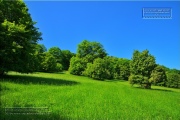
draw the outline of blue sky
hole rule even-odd
[[[76,53],[77,45],[83,40],[96,41],[101,43],[104,47],[106,51],[110,56],[114,56],[124,58],[131,59],[134,50],[139,50],[141,51],[147,49],[150,51],[150,54],[154,55],[158,64],[164,65],[170,68],[180,69],[180,1],[172,2],[130,2],[107,2],[66,2],[56,1],[52,2],[48,1],[25,1],[33,20],[37,22],[37,26],[43,34],[43,40],[38,43],[44,44],[48,49],[51,47],[56,46],[63,50],[67,49],[72,52]],[[172,7],[172,19],[142,19],[142,8],[147,7]]]

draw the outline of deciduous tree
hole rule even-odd
[[[56,72],[57,71],[56,67],[57,69],[57,64],[56,60],[54,56],[48,52],[45,52],[44,55],[41,65],[42,67],[42,71],[45,72]]]
[[[87,66],[87,63],[93,63],[93,61],[97,58],[104,58],[107,54],[104,49],[102,45],[100,43],[96,42],[92,42],[85,40],[83,40],[78,46],[76,57],[73,57],[70,62],[70,67],[69,69],[71,74],[80,75],[83,73]]]
[[[85,62],[90,63],[91,63],[95,60],[94,59],[98,58],[102,58],[106,56],[107,54],[105,50],[102,45],[103,44],[101,44],[98,42],[92,42],[85,40],[83,40],[78,46],[77,53],[77,57],[82,58],[84,58]]]
[[[151,82],[156,85],[163,86],[165,86],[167,81],[167,77],[165,71],[165,70],[162,66],[158,65],[159,66],[156,66],[154,70],[153,70],[151,74],[150,81]]]
[[[62,64],[63,62],[63,55],[61,49],[58,47],[51,47],[48,51],[49,53],[53,55],[56,60],[56,62]]]
[[[37,23],[33,21],[29,13],[28,14],[28,9],[23,1],[19,0],[11,1],[1,0],[0,3],[0,74],[4,74],[4,71],[9,71],[11,70],[20,72],[24,72],[28,73],[29,72],[33,72],[32,64],[34,59],[34,56],[35,44],[37,44],[37,41],[42,39],[41,34],[35,26],[33,26]]]
[[[75,54],[70,52],[69,50],[63,50],[61,51],[63,56],[62,62],[63,68],[64,70],[68,70],[68,69],[70,65],[70,61],[73,56],[75,56]]]
[[[135,50],[133,54],[132,60],[130,64],[131,73],[131,77],[129,77],[129,80],[131,84],[136,84],[136,83],[141,85],[141,87],[146,88],[151,88],[151,85],[150,76],[152,72],[156,66],[155,57],[150,54],[148,50],[143,50],[145,51],[140,52],[136,50]]]
[[[166,71],[167,77],[167,81],[166,86],[169,87],[176,88],[180,88],[180,70],[174,69],[170,69],[167,73]]]
[[[76,57],[72,57],[70,61],[70,65],[69,70],[70,74],[77,75],[82,75],[83,71],[85,70],[86,64],[83,60],[83,59]]]

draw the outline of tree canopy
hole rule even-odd
[[[24,2],[19,0],[13,1],[9,1],[1,0],[0,3],[0,42],[1,40],[0,49],[0,74],[4,74],[4,71],[8,71],[12,70],[20,72],[30,72],[34,71],[32,67],[32,63],[34,62],[34,56],[35,44],[37,44],[37,41],[41,40],[41,34],[35,26],[36,22],[33,21],[30,14],[28,13],[28,9],[24,3]]]
[[[102,58],[106,56],[107,56],[107,54],[104,48],[103,49],[103,45],[98,42],[91,42],[87,40],[83,40],[79,45],[78,43],[77,53],[77,57],[81,58],[85,58],[83,59],[87,62],[91,62],[91,64],[94,60],[94,59],[98,58]]]
[[[156,85],[165,86],[167,81],[167,77],[165,71],[165,70],[162,66],[158,65],[154,68],[154,69],[151,74],[150,81],[151,82]]]
[[[71,59],[70,64],[69,70],[71,74],[78,75],[82,75],[82,74],[85,70],[87,66],[88,63],[93,63],[93,61],[97,58],[103,58],[108,54],[105,51],[105,50],[101,44],[97,42],[91,42],[87,40],[83,40],[80,44],[78,44],[77,52],[76,55],[76,59],[75,57]]]
[[[135,50],[133,54],[132,60],[130,66],[131,73],[131,77],[129,77],[129,80],[131,84],[139,84],[142,86],[140,87],[147,88],[151,88],[151,83],[150,79],[152,71],[153,71],[156,66],[155,57],[150,54],[148,50],[143,50],[145,51],[140,52],[137,50]]]

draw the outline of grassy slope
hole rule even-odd
[[[48,73],[24,74],[18,74],[14,72],[10,72],[8,77],[1,79],[1,107],[49,107],[52,115],[41,117],[43,116],[35,116],[29,115],[28,118],[31,119],[35,118],[42,119],[92,119],[102,120],[107,119],[123,119],[127,119],[131,120],[138,119],[152,119],[165,120],[171,119],[176,120],[180,119],[180,90],[153,86],[153,90],[148,90],[140,89],[136,87],[131,87],[128,82],[122,81],[96,81],[86,77],[70,75],[69,73],[59,74]],[[9,119],[13,117],[13,119],[22,117],[23,120],[25,116],[16,116],[10,115],[5,117]]]

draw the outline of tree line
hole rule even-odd
[[[152,83],[154,85],[169,87],[180,88],[180,70],[174,69],[170,69],[162,65],[157,64],[154,56],[150,54],[148,50],[145,50],[141,52],[137,50],[134,50],[131,60],[123,58],[119,58],[112,56],[108,56],[108,55],[103,47],[100,43],[96,42],[92,42],[85,40],[78,45],[76,56],[73,56],[70,61],[70,65],[69,70],[70,73],[76,75],[81,75],[100,80],[111,79],[128,80],[132,85],[134,84],[138,84],[143,88],[151,88]]]
[[[62,50],[58,47],[52,47],[48,51],[44,45],[38,43],[39,40],[42,40],[42,34],[37,27],[35,27],[36,22],[33,21],[30,14],[28,13],[28,9],[24,2],[20,0],[11,1],[7,1],[1,0],[0,3],[0,75],[2,75],[6,72],[11,71],[15,71],[23,73],[40,72],[59,72],[65,70],[69,70],[70,74],[77,75],[81,75],[100,80],[110,79],[128,80],[132,84],[138,84],[144,88],[151,88],[151,84],[156,85],[168,87],[180,88],[180,70],[174,69],[170,69],[164,66],[156,64],[155,57],[150,54],[148,50],[145,50],[141,52],[137,50],[134,50],[131,60],[123,58],[119,58],[112,56],[108,56],[108,55],[103,47],[103,45],[97,42],[91,42],[87,40],[83,40],[78,46],[76,55],[68,50]]]
[[[32,69],[35,71],[40,72],[62,72],[64,70],[68,70],[70,62],[70,60],[74,55],[75,57],[75,54],[70,52],[69,50],[62,50],[58,47],[52,47],[47,51],[46,47],[42,44],[37,44],[35,50],[34,58],[34,62],[33,63],[35,64]]]

